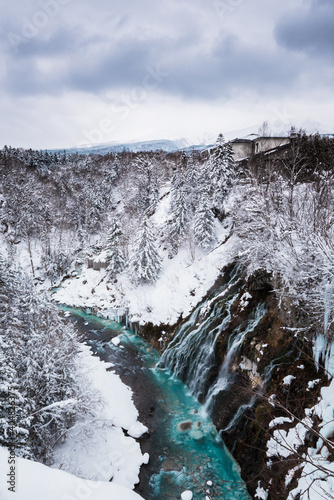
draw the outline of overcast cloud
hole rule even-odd
[[[307,119],[317,121],[334,131],[333,109],[334,57],[334,2],[330,0],[205,0],[167,0],[163,3],[150,0],[15,0],[3,0],[3,14],[0,21],[1,47],[0,74],[1,144],[40,148],[62,147],[84,143],[186,137],[194,138],[258,124],[267,119],[284,129],[292,121],[298,124]]]

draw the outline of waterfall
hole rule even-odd
[[[207,391],[210,380],[210,376],[216,365],[215,347],[220,334],[225,330],[231,318],[230,310],[239,293],[238,283],[239,279],[238,274],[240,268],[236,267],[228,283],[224,285],[223,289],[216,290],[195,309],[188,320],[183,323],[163,354],[161,361],[172,370],[175,375],[183,380],[197,399],[203,399]]]
[[[266,303],[259,303],[246,320],[230,333],[231,323],[231,309],[239,295],[241,287],[239,279],[239,267],[233,273],[228,283],[213,292],[197,306],[188,319],[179,328],[161,358],[162,364],[168,366],[177,377],[184,381],[196,398],[203,402],[203,410],[205,414],[212,414],[218,394],[226,389],[234,379],[231,368],[241,347],[248,333],[253,331],[267,312]],[[229,331],[226,354],[220,369],[217,365],[216,348],[218,339],[224,339],[224,331]],[[229,427],[233,426],[246,409],[254,403],[249,401],[240,407]]]
[[[244,414],[248,408],[251,408],[256,400],[256,396],[252,396],[249,402],[241,405],[232,419],[225,428],[221,429],[219,433],[225,432],[229,432],[238,424],[239,420]]]
[[[230,368],[233,363],[238,352],[247,334],[255,329],[267,311],[266,304],[262,303],[258,304],[254,314],[254,318],[250,318],[245,329],[240,331],[240,327],[229,337],[227,353],[220,369],[218,377],[214,385],[212,385],[209,391],[204,404],[204,408],[209,414],[211,410],[216,396],[228,386],[230,377]]]
[[[281,367],[288,364],[290,356],[294,356],[294,360],[296,361],[300,358],[301,354],[300,352],[295,353],[295,348],[293,347],[277,358],[271,360],[269,364],[264,369],[262,377],[264,384],[265,385],[269,383],[271,379],[273,371],[276,369],[276,370]]]

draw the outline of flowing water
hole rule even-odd
[[[76,322],[82,336],[100,358],[114,364],[114,369],[133,390],[135,402],[140,411],[140,418],[150,431],[149,437],[141,442],[143,452],[148,451],[150,455],[150,463],[142,468],[140,485],[137,490],[145,500],[175,500],[180,498],[183,491],[189,489],[194,493],[194,500],[206,499],[246,500],[250,498],[239,474],[238,468],[225,446],[210,419],[185,385],[166,368],[159,368],[159,355],[148,343],[120,324],[68,308],[63,308],[71,313],[71,318]],[[116,335],[120,336],[120,346],[114,346],[110,339]],[[203,354],[208,361],[212,353],[205,354],[203,348]],[[212,335],[214,341],[220,327]],[[197,322],[198,315],[191,320]]]
[[[207,298],[198,305],[188,320],[183,323],[162,355],[161,361],[169,367],[175,375],[183,380],[197,399],[204,401],[214,377],[214,370],[218,370],[215,351],[217,342],[221,334],[225,330],[231,319],[231,307],[239,293],[239,278],[238,274],[239,268],[235,266],[227,283],[210,293]]]
[[[231,376],[230,375],[230,368],[233,363],[234,359],[244,340],[247,334],[255,329],[267,311],[265,304],[259,303],[253,314],[249,319],[245,328],[238,329],[229,337],[228,344],[227,353],[219,372],[216,382],[211,386],[206,398],[204,406],[206,411],[210,412],[214,403],[215,398],[220,392],[228,387]],[[250,404],[240,407],[239,411],[240,415],[244,412],[247,407],[250,407],[255,399],[252,399]]]

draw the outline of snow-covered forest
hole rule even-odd
[[[107,317],[125,317],[139,326],[164,324],[171,326],[187,316],[206,294],[226,265],[237,262],[244,268],[245,280],[257,273],[265,274],[278,306],[276,313],[290,336],[305,339],[314,345],[313,355],[316,363],[321,362],[327,374],[327,387],[334,376],[334,366],[331,358],[334,351],[334,139],[318,135],[309,136],[301,131],[291,134],[289,148],[269,155],[263,153],[238,161],[234,161],[232,145],[220,134],[214,148],[202,151],[166,153],[162,151],[143,153],[124,152],[104,155],[84,155],[3,148],[0,153],[0,214],[1,238],[0,283],[1,312],[0,359],[0,445],[9,449],[12,445],[10,393],[16,400],[15,447],[18,456],[38,461],[48,465],[54,463],[54,447],[90,407],[90,400],[77,382],[74,374],[80,346],[75,329],[60,313],[54,301],[93,310]],[[286,498],[309,498],[333,497],[332,426],[334,403],[334,389],[326,388],[326,406],[315,408],[316,398],[308,409],[308,431],[316,424],[319,440],[305,461],[291,464],[298,470],[300,480],[286,484]],[[267,456],[280,458],[283,430],[272,436]],[[276,498],[263,480],[257,490],[257,498]],[[159,329],[160,349],[164,349],[167,341]],[[295,443],[286,437],[285,446],[294,450]],[[295,417],[294,409],[289,406],[290,419]],[[311,489],[322,483],[316,493]]]

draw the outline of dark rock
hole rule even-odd
[[[188,420],[190,421],[185,421],[178,424],[178,429],[181,431],[187,431],[191,429],[192,425],[192,421]]]
[[[271,276],[268,272],[263,269],[257,269],[249,278],[247,283],[247,287],[249,291],[267,291],[267,292],[272,290],[271,281]]]

